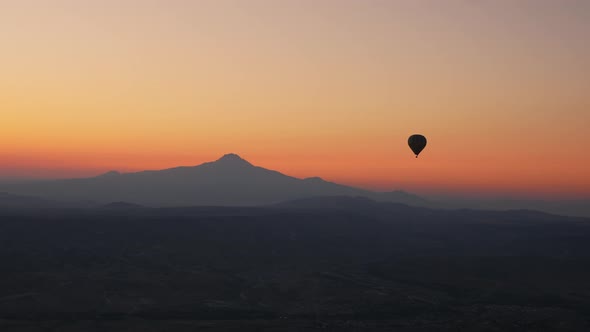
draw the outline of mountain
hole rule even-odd
[[[0,209],[14,209],[33,208],[37,209],[56,208],[78,208],[95,207],[94,203],[90,201],[84,201],[74,200],[65,202],[52,200],[39,197],[22,195],[16,195],[4,192],[0,192]]]
[[[102,208],[111,209],[140,209],[144,208],[142,205],[124,202],[113,202],[102,206]]]
[[[361,196],[380,201],[390,201],[414,205],[426,205],[427,201],[419,197],[400,191],[379,193],[329,182],[317,177],[301,179],[285,175],[279,172],[255,166],[235,154],[228,154],[215,161],[191,167],[179,167],[156,171],[147,171],[132,173],[120,173],[112,171],[99,176],[90,178],[44,181],[0,185],[0,190],[14,194],[29,195],[55,200],[89,200],[105,204],[111,202],[125,202],[157,207],[161,206],[228,205],[241,206],[274,204],[284,201],[317,196]]]
[[[527,210],[534,210],[559,215],[564,215],[578,217],[590,217],[590,200],[557,200],[553,201],[541,200],[497,199],[465,199],[439,198],[431,200],[432,204],[429,206],[450,209],[466,208],[484,210],[501,210],[499,211],[526,209]]]
[[[521,209],[534,210],[555,214],[583,217],[590,217],[590,200],[564,201],[500,200],[441,198],[425,199],[402,191],[374,192],[326,181],[319,177],[300,179],[271,170],[255,166],[235,154],[227,154],[217,160],[196,166],[171,168],[157,171],[145,171],[133,173],[122,173],[111,171],[95,177],[78,179],[0,183],[0,192],[5,192],[4,196],[0,196],[0,207],[32,207],[97,206],[117,202],[122,202],[152,207],[177,206],[238,206],[271,205],[287,201],[330,196],[363,197],[379,202],[395,202],[409,205],[445,209],[517,210]],[[354,206],[359,201],[350,201]]]
[[[56,202],[36,197],[9,194],[4,192],[0,192],[0,208],[24,208],[28,207],[43,208],[55,206]]]

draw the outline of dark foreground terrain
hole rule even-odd
[[[590,220],[555,216],[527,211],[493,212],[465,210],[441,211],[349,198],[324,198],[297,201],[266,208],[183,208],[151,209],[120,203],[97,209],[0,209],[0,331],[579,331],[590,330]]]

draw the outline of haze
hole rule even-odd
[[[327,180],[377,190],[403,189],[419,193],[448,193],[560,198],[590,198],[590,94],[590,45],[587,40],[590,29],[590,2],[573,0],[551,1],[224,1],[5,1],[0,4],[0,178],[57,178],[91,176],[110,170],[131,171],[200,164],[233,150],[254,163],[298,177],[319,176]],[[406,145],[407,136],[418,132],[427,136],[430,143],[417,160]]]

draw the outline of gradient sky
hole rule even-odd
[[[29,177],[75,177],[93,175],[112,169],[129,171],[199,164],[233,151],[255,164],[298,177],[319,176],[333,181],[381,190],[403,189],[419,193],[459,193],[540,197],[590,197],[590,0],[405,1],[365,0],[252,0],[234,1],[128,0],[76,1],[54,0],[1,0],[0,5],[0,178]],[[408,135],[422,132],[430,141],[420,158],[415,159],[407,145]]]

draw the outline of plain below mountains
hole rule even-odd
[[[284,331],[490,331],[590,331],[590,219],[565,217],[527,211],[438,210],[352,197],[319,197],[301,199],[265,207],[201,207],[147,208],[120,202],[97,209],[55,209],[8,211],[0,210],[0,331]]]

